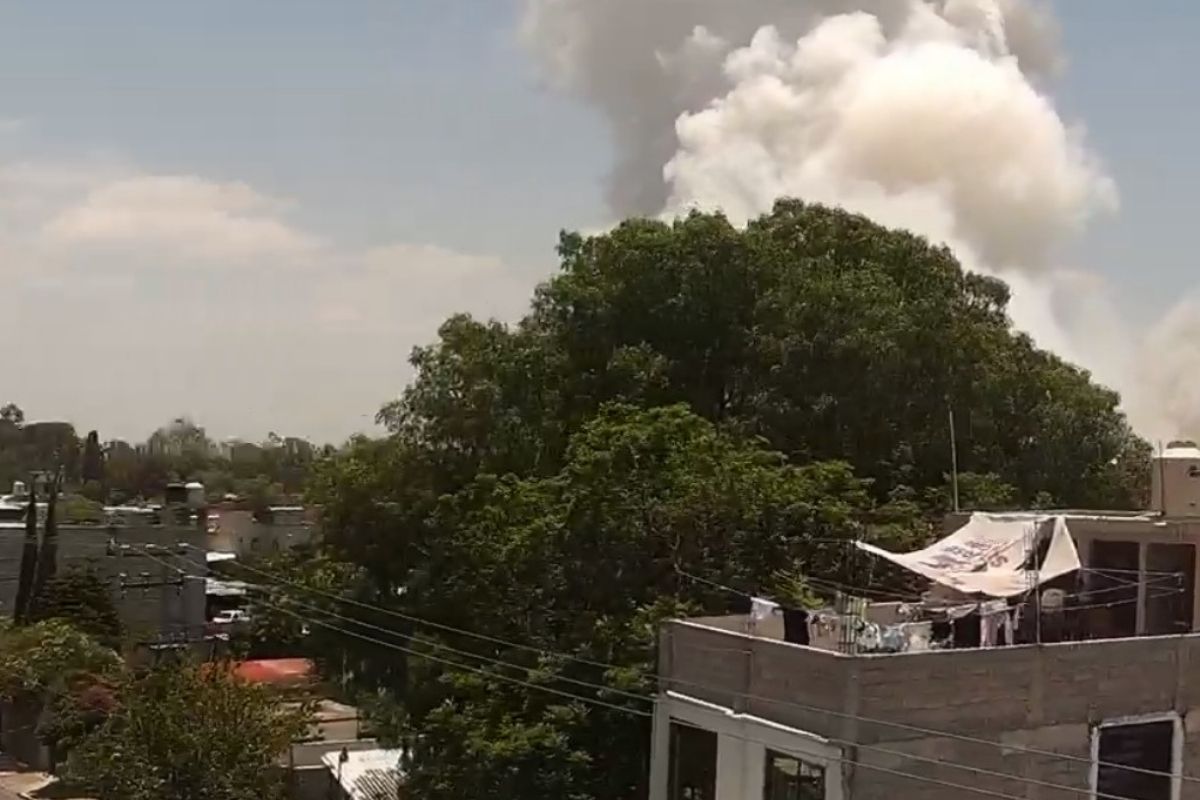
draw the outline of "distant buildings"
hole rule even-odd
[[[206,551],[207,537],[201,510],[189,506],[185,500],[156,507],[107,507],[103,522],[92,524],[58,523],[57,574],[77,569],[90,571],[111,587],[114,603],[124,629],[136,639],[151,641],[196,637],[203,634],[205,619],[205,584],[202,570],[197,570],[194,561]],[[25,530],[25,501],[15,502],[11,495],[0,499],[0,615],[12,615],[21,563]],[[40,505],[39,516],[44,517],[44,504]]]
[[[124,629],[140,644],[153,649],[174,648],[203,641],[206,635],[207,595],[224,598],[216,605],[230,606],[233,583],[209,580],[208,562],[229,558],[244,559],[270,555],[312,542],[318,528],[314,512],[298,506],[277,506],[254,512],[230,502],[208,506],[202,484],[171,484],[162,505],[105,506],[102,518],[91,524],[58,523],[57,572],[61,574],[73,569],[89,570],[112,588],[113,599]],[[0,497],[0,615],[12,615],[24,542],[27,495],[19,484],[13,493]],[[38,504],[40,533],[45,517],[45,502]]]
[[[253,511],[232,503],[225,502],[208,508],[207,514],[208,549],[213,552],[232,554],[241,559],[266,556],[312,543],[319,529],[316,510],[300,506],[271,506],[260,511]]]

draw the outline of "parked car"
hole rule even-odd
[[[249,622],[250,618],[249,613],[242,609],[233,609],[219,612],[212,618],[212,623],[220,625],[229,625]]]

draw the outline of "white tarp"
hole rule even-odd
[[[907,554],[896,554],[863,542],[858,543],[859,548],[964,594],[980,594],[1000,598],[1020,595],[1039,585],[1076,570],[1081,566],[1077,550],[1063,517],[1037,517],[1026,515],[999,515],[976,513],[961,529],[927,548]],[[1051,536],[1050,544],[1040,570],[1025,569],[1045,536]]]

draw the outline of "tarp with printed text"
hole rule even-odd
[[[949,536],[924,549],[904,554],[893,553],[863,542],[857,543],[860,549],[888,560],[906,569],[964,594],[977,594],[1000,598],[1014,597],[1081,568],[1079,557],[1065,519],[1061,516],[1008,515],[975,513],[965,525]],[[1049,544],[1039,567],[1036,563],[1041,546],[1049,538]]]

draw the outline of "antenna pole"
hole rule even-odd
[[[958,475],[958,462],[956,440],[955,422],[953,409],[951,405],[948,410],[949,431],[951,454],[953,510],[957,514],[960,510],[960,505]]]
[[[1161,440],[1157,441],[1158,449],[1159,492],[1158,500],[1160,513],[1163,517],[1167,517],[1166,498],[1164,448]]]

